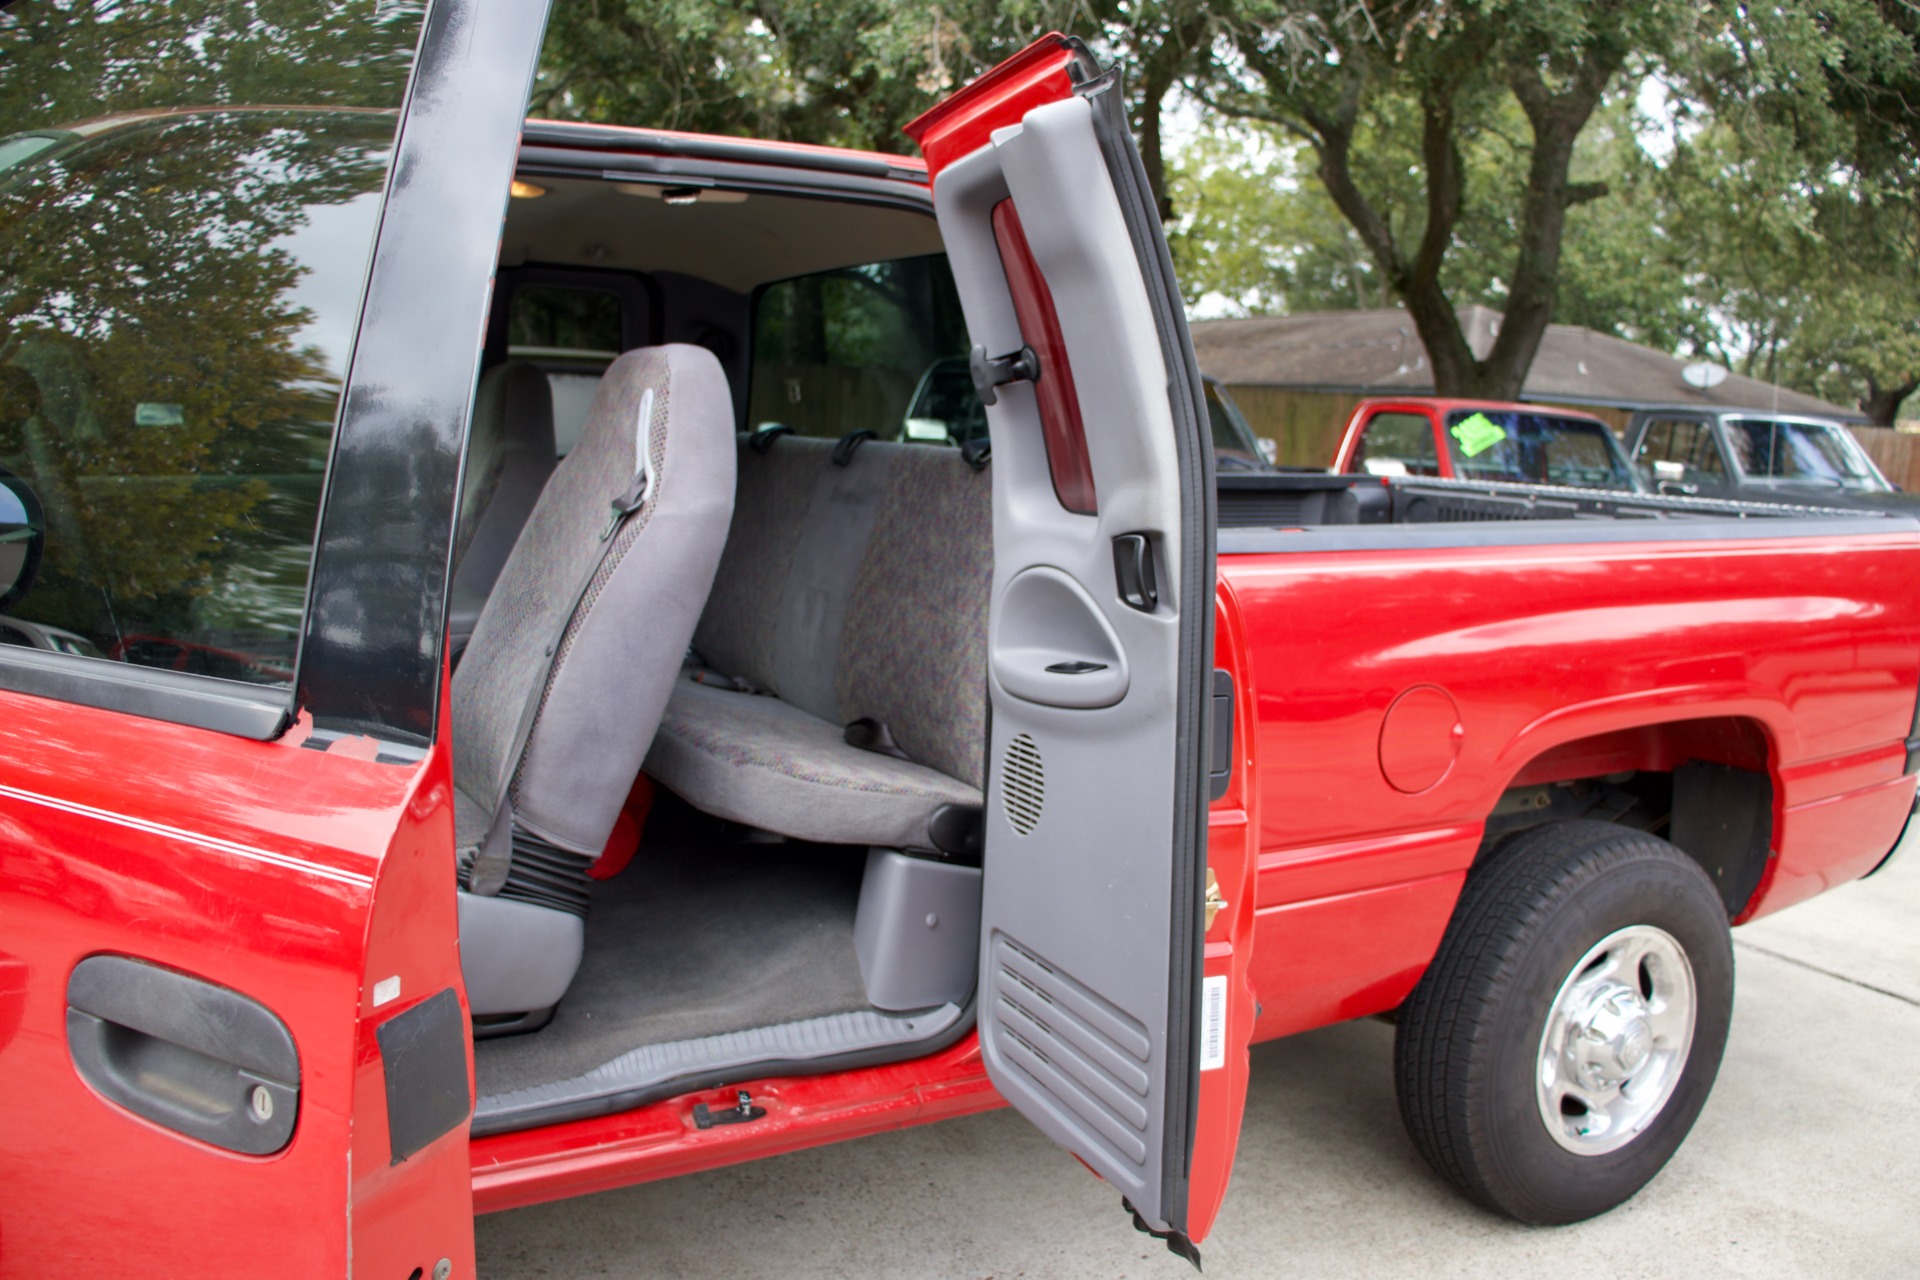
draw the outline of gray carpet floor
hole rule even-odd
[[[713,1035],[868,1009],[853,942],[853,928],[865,850],[806,844],[730,844],[722,826],[673,806],[650,819],[644,843],[630,865],[611,880],[596,883],[587,922],[583,965],[549,1025],[536,1032],[481,1041],[475,1045],[478,1092],[484,1097],[574,1077],[639,1046]]]

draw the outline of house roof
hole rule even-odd
[[[1283,317],[1194,321],[1190,327],[1202,371],[1230,385],[1255,385],[1354,394],[1433,393],[1432,372],[1411,317],[1399,309],[1297,314]],[[1865,421],[1859,412],[1735,373],[1705,392],[1687,386],[1679,375],[1687,363],[1656,350],[1577,326],[1549,325],[1526,381],[1522,395],[1526,400],[1630,408],[1679,405],[1759,409]],[[1477,304],[1460,310],[1460,320],[1475,354],[1483,358],[1492,347],[1502,315]]]

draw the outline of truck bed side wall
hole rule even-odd
[[[1410,548],[1406,530],[1377,529],[1379,550],[1307,549],[1221,556],[1222,599],[1241,614],[1234,676],[1252,690],[1258,861],[1255,975],[1263,1008],[1256,1035],[1263,1039],[1389,1009],[1404,999],[1432,957],[1493,807],[1508,787],[1629,768],[1670,769],[1683,757],[1766,768],[1773,786],[1772,843],[1765,875],[1742,919],[1774,910],[1870,871],[1896,839],[1913,804],[1915,781],[1904,772],[1920,657],[1920,603],[1914,590],[1918,536],[1910,530],[1862,535],[1760,536],[1661,542],[1587,541],[1584,527],[1533,524],[1531,545],[1476,545],[1475,529],[1461,527],[1458,546],[1435,546],[1432,527]]]

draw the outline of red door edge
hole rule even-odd
[[[1055,31],[1044,36],[973,81],[956,94],[933,107],[903,127],[903,132],[918,144],[928,164],[930,180],[952,162],[988,144],[992,130],[1019,122],[1030,109],[1065,98],[1073,85],[1068,68],[1080,55],[1080,44]]]

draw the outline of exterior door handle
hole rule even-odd
[[[66,1019],[69,1048],[77,1073],[103,1097],[165,1128],[231,1151],[252,1155],[268,1155],[284,1147],[292,1136],[299,1104],[300,1070],[294,1041],[286,1025],[261,1003],[230,989],[149,963],[120,956],[96,955],[80,961],[69,978]]]
[[[1210,799],[1217,800],[1224,796],[1231,780],[1234,757],[1234,689],[1232,677],[1228,671],[1216,668],[1212,674],[1209,764]]]

